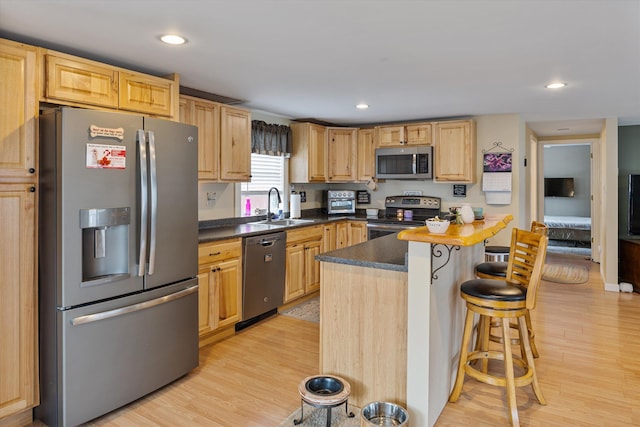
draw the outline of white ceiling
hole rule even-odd
[[[540,136],[600,132],[603,118],[618,117],[621,125],[640,124],[640,0],[447,0],[0,0],[0,36],[46,46],[154,74],[179,73],[184,86],[242,100],[245,107],[291,118],[311,118],[337,124],[362,124],[462,116],[519,113]],[[175,31],[190,40],[182,47],[164,45],[158,41],[159,34]],[[554,80],[569,83],[565,89],[553,91],[543,87]],[[371,105],[363,111],[353,108],[360,101]]]

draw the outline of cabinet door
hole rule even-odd
[[[0,226],[2,230],[2,237],[0,241],[0,271],[2,275],[0,282],[0,299],[2,306],[0,313],[0,371],[2,378],[0,382],[0,418],[19,413],[38,404],[37,316],[36,249],[35,218],[35,193],[31,184],[0,184]]]
[[[118,108],[118,71],[113,67],[89,61],[85,61],[78,59],[73,59],[47,53],[45,60],[46,64],[45,96],[50,98],[116,109]]]
[[[0,123],[0,178],[4,178],[35,181],[36,165],[36,150],[35,146],[36,136],[37,99],[36,82],[36,48],[0,39],[0,68],[3,82],[0,86],[0,105],[4,106]]]
[[[458,182],[467,183],[473,183],[475,178],[475,127],[473,121],[453,121],[449,122],[435,123],[434,157],[434,177],[436,181]]]
[[[250,114],[248,111],[221,105],[220,161],[220,177],[222,181],[250,181],[251,169],[251,123]]]
[[[404,126],[378,126],[377,129],[377,142],[379,147],[398,146],[404,144],[405,138],[405,130]]]
[[[357,151],[356,142],[357,144],[356,135],[357,129],[349,128],[328,128],[328,180],[341,182],[348,181],[356,181],[357,165],[356,156]]]
[[[375,150],[376,146],[375,135],[375,129],[371,128],[367,129],[359,129],[357,135],[357,181],[366,181],[372,177],[375,177]]]
[[[235,324],[240,320],[242,307],[242,272],[240,259],[232,259],[221,262],[217,266],[218,309],[218,327],[222,327]]]
[[[336,224],[325,224],[323,227],[322,248],[322,252],[328,252],[336,249]]]
[[[338,249],[346,247],[349,245],[349,237],[348,239],[349,231],[347,222],[341,222],[336,225],[336,248]]]
[[[215,302],[217,297],[218,291],[216,287],[217,283],[215,279],[216,271],[214,266],[209,265],[199,269],[198,280],[199,290],[198,288],[199,312],[199,335],[203,335],[214,330],[218,327],[218,306]]]
[[[161,116],[171,117],[173,113],[173,90],[174,82],[170,80],[159,77],[151,76],[143,74],[126,72],[119,72],[119,109],[138,112]]]
[[[298,244],[288,245],[286,249],[286,265],[285,288],[284,302],[286,303],[304,295],[305,291],[304,271],[305,267],[305,249],[304,244]]]
[[[362,242],[367,241],[366,222],[360,221],[352,221],[348,223],[348,247]]]
[[[197,126],[198,128],[198,180],[209,181],[217,181],[219,178],[219,170],[220,128],[220,104],[210,101],[182,96],[180,98],[180,122]]]
[[[432,145],[432,127],[431,123],[422,123],[420,124],[414,124],[406,126],[406,145]]]
[[[327,133],[325,126],[310,124],[309,129],[308,174],[310,182],[322,182],[326,181],[327,173],[327,143],[326,145]]]
[[[321,240],[316,240],[305,244],[305,293],[309,293],[319,289],[320,287],[320,263],[314,258],[321,253]]]

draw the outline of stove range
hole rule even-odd
[[[406,229],[413,228],[424,225],[424,220],[430,218],[437,216],[442,216],[441,209],[441,199],[437,197],[425,196],[387,196],[385,200],[385,209],[382,217],[376,218],[369,218],[367,225],[368,238],[369,240]],[[411,216],[411,220],[406,218]]]

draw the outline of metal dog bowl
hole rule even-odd
[[[308,380],[305,385],[306,390],[313,394],[320,395],[329,396],[337,394],[341,392],[344,388],[343,383],[338,379],[334,377],[326,376],[317,376],[319,377],[314,377]]]
[[[407,426],[409,417],[407,411],[399,405],[387,402],[371,402],[362,409],[361,414],[362,426]]]

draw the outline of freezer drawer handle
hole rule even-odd
[[[194,293],[198,291],[198,284],[168,295],[151,300],[128,306],[93,314],[77,317],[71,320],[71,324],[74,326],[90,323],[102,320],[153,307],[169,302],[173,301]]]

